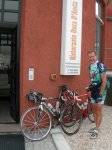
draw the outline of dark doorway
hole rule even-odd
[[[3,109],[3,111],[5,122],[8,122],[6,118],[7,118],[8,115],[10,119],[11,117],[10,121],[18,123],[19,121],[20,116],[19,115],[19,65],[20,57],[19,59],[20,39],[20,26],[21,10],[22,0],[0,0],[0,60],[1,58],[0,63],[0,105],[2,108],[2,109],[0,108],[0,115],[3,114],[1,113]],[[0,116],[0,120],[0,122],[2,117]],[[6,107],[8,109],[5,111]],[[4,108],[2,107],[4,104]],[[8,112],[8,114],[5,113]]]
[[[0,106],[2,106],[2,108],[0,110],[1,117],[0,119],[0,123],[4,123],[17,122],[19,121],[19,104],[17,96],[18,91],[19,87],[18,83],[17,72],[18,68],[17,63],[18,58],[17,53],[17,27],[12,27],[14,28],[0,28]]]

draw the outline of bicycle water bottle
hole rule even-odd
[[[84,104],[78,104],[79,108],[82,109],[84,108]]]
[[[58,114],[60,110],[59,105],[59,101],[57,101],[56,104],[56,111]]]
[[[74,93],[71,91],[69,91],[69,94],[72,96],[74,96]]]
[[[84,103],[83,108],[84,110],[87,109],[87,103],[88,105],[87,101],[85,102]]]
[[[48,109],[52,112],[55,112],[56,111],[53,106],[49,103],[46,105],[48,105]]]

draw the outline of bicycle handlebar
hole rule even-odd
[[[75,96],[75,99],[78,101],[82,101],[82,99],[79,99],[78,96]]]
[[[59,97],[50,97],[46,98],[46,100],[48,100],[59,99]],[[43,96],[43,98],[44,98],[44,97]]]
[[[92,91],[90,89],[90,87],[85,87],[86,92]]]
[[[44,94],[36,91],[30,90],[30,91],[27,95],[28,100],[29,100],[35,103],[50,100],[54,100],[52,99],[56,100],[55,99],[57,100],[60,99],[60,97],[49,97],[47,98],[42,95]],[[68,91],[66,92],[72,93],[72,95],[74,98],[75,99],[78,101],[82,101],[83,100],[79,99],[77,95],[79,94],[76,92],[71,91],[71,89],[69,92],[69,88],[68,90],[67,85],[63,85],[58,87],[62,88],[61,89],[61,91],[62,93]],[[91,89],[90,86],[86,87],[85,86],[85,90],[88,92],[92,90]],[[61,95],[61,99],[64,101],[67,101],[67,99],[66,99],[62,96]]]

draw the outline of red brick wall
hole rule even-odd
[[[84,92],[84,87],[88,85],[89,82],[88,69],[87,51],[94,48],[95,42],[95,0],[89,0],[83,1],[83,5],[82,36],[82,40],[81,63],[81,76],[64,76],[60,75],[60,64],[61,42],[61,37],[62,15],[62,0],[37,0],[33,1],[29,0],[25,0],[22,3],[21,34],[21,38],[20,61],[20,108],[22,113],[28,106],[32,104],[26,101],[25,97],[26,93],[31,89],[35,89],[35,90],[43,92],[47,96],[57,96],[59,92],[57,86],[62,84],[66,84],[72,89],[80,92],[78,93]],[[34,81],[28,81],[28,67],[34,67],[35,71],[35,77]],[[57,76],[57,80],[53,82],[50,78],[51,73],[55,73]]]

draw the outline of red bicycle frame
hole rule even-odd
[[[79,95],[75,97],[74,101],[77,106],[78,106],[81,111],[83,115],[83,117],[87,117],[88,115],[88,105],[89,97],[88,93],[84,93],[86,94]]]
[[[74,103],[78,106],[81,111],[83,115],[83,117],[87,117],[88,115],[88,102],[90,98],[89,99],[89,95],[88,92],[84,93],[85,94],[78,95],[74,92],[68,90],[64,92],[63,95],[62,99],[67,101],[67,104],[69,104],[73,102]]]

